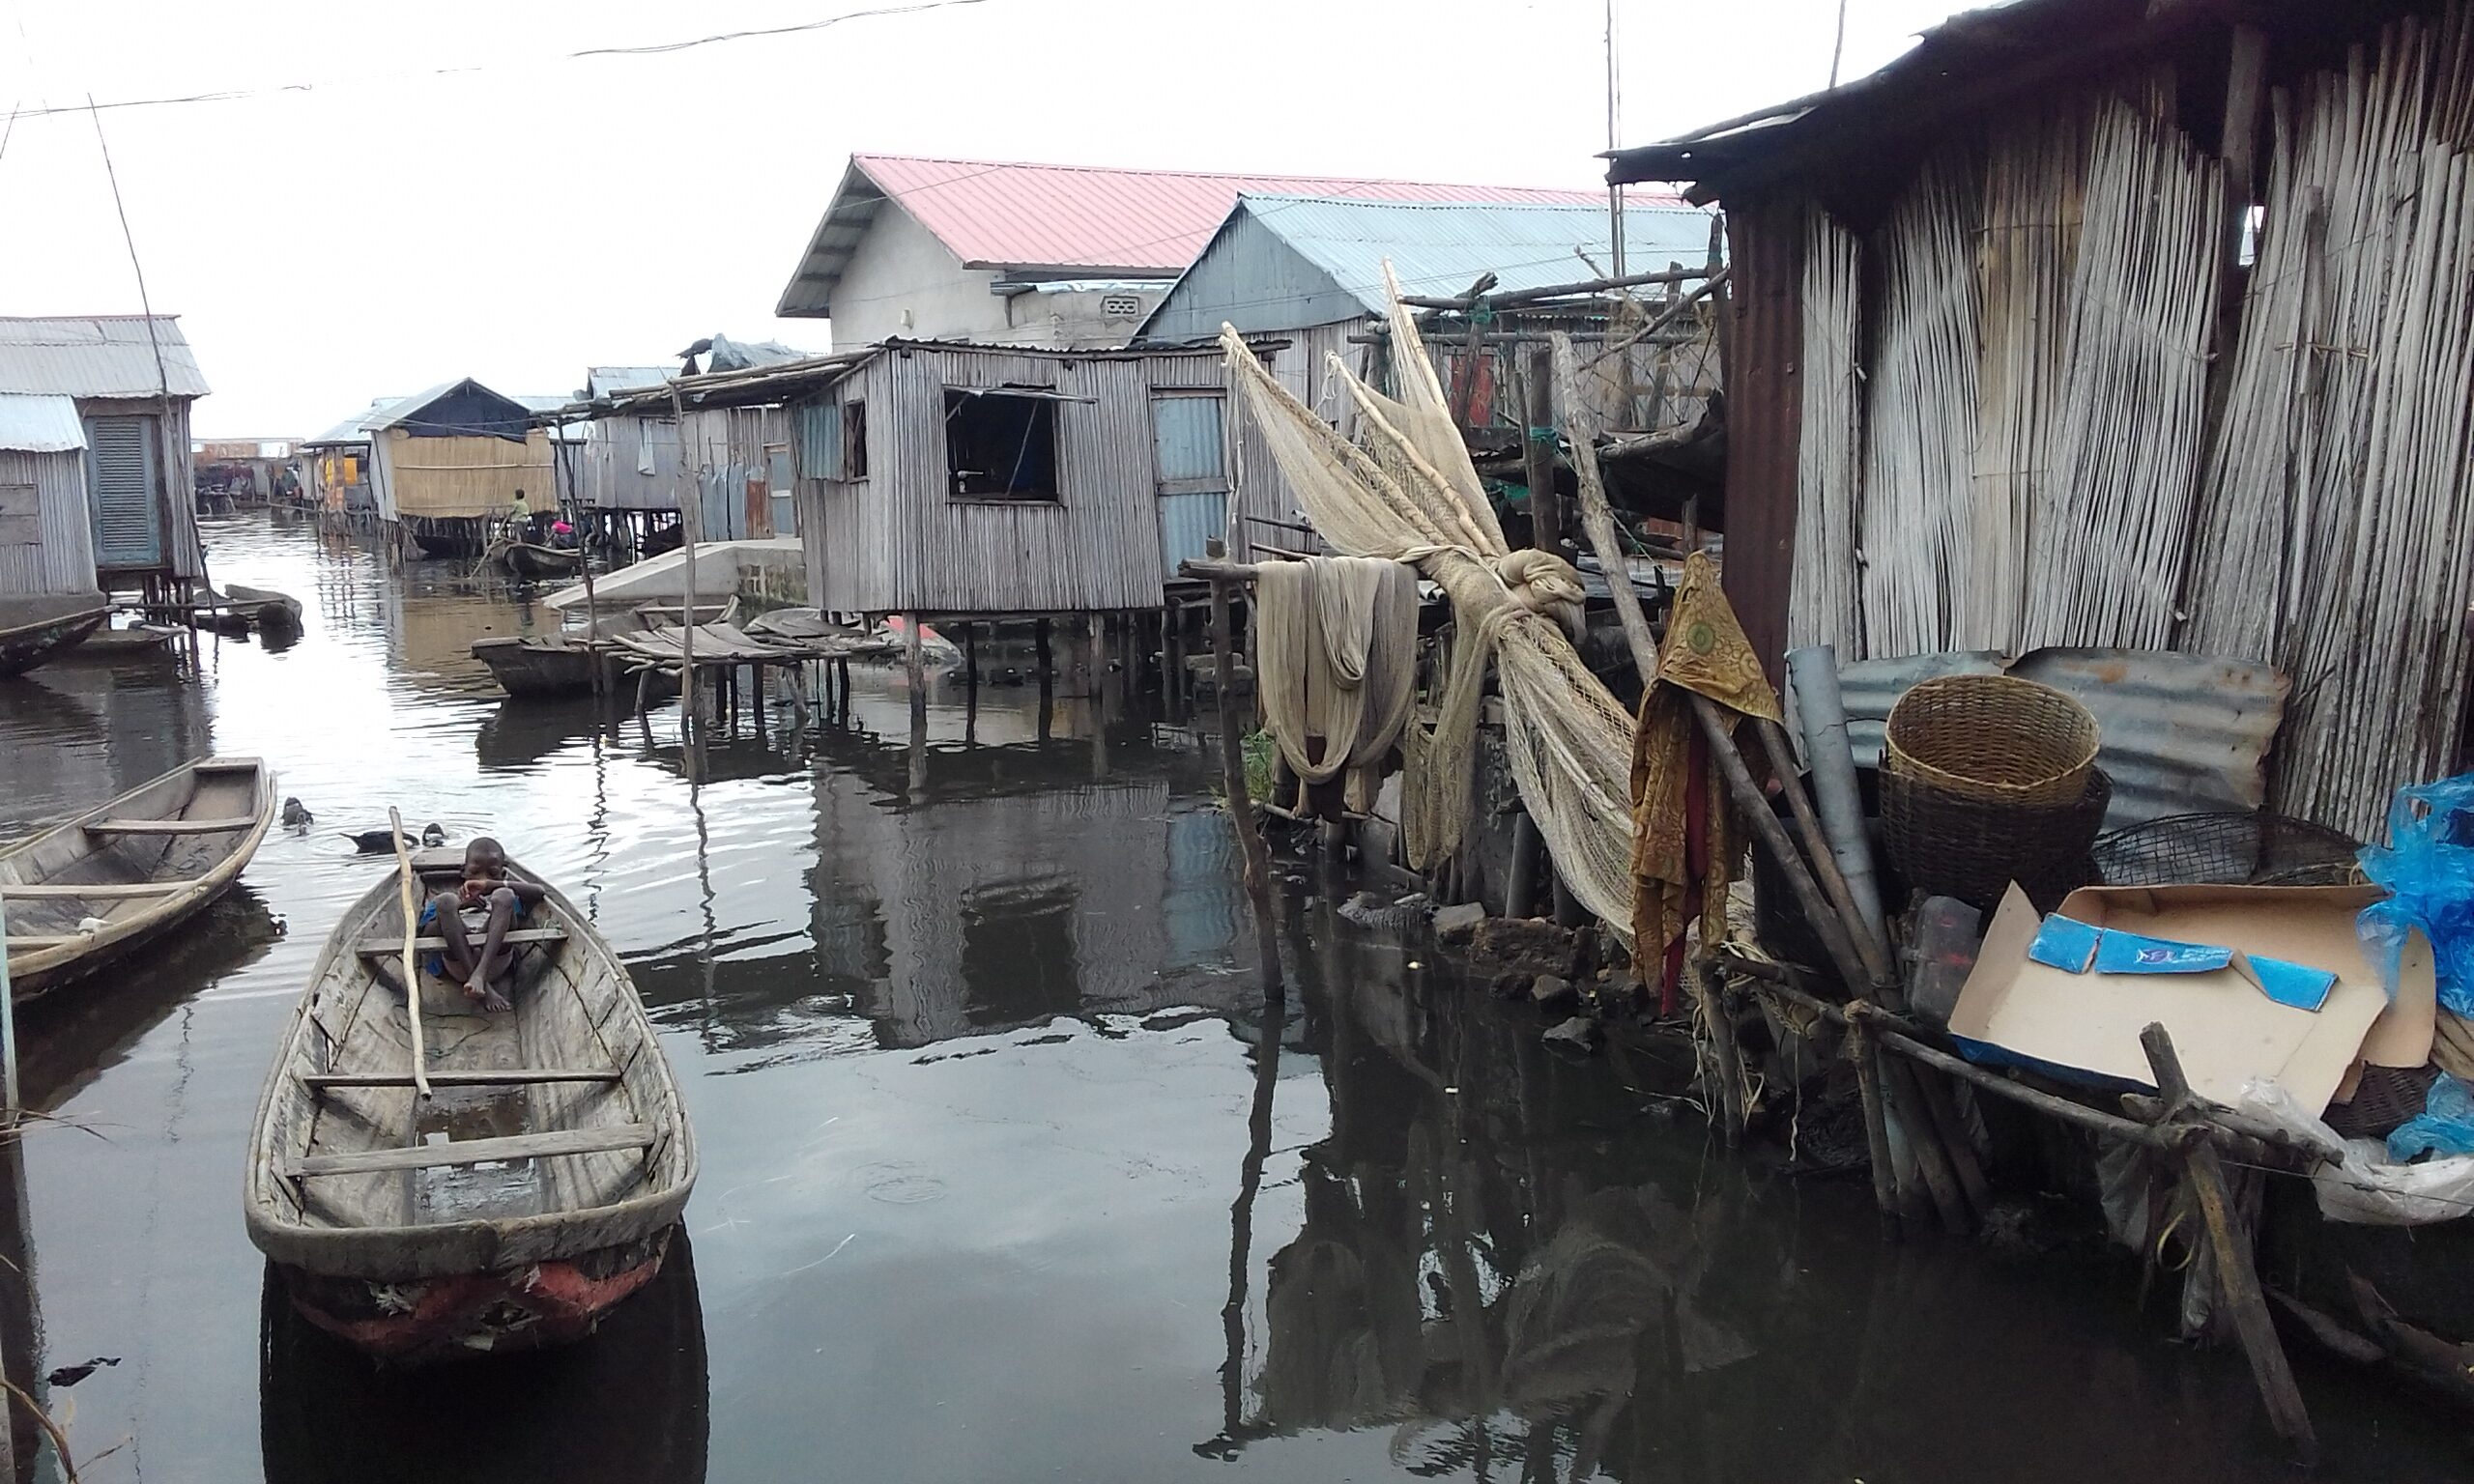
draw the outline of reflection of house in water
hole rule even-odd
[[[51,664],[35,675],[9,681],[0,707],[0,742],[11,754],[11,790],[0,801],[0,834],[49,815],[85,810],[212,751],[205,705],[196,687],[167,683],[170,660],[153,655],[134,663],[101,664],[84,660]]]
[[[818,952],[849,956],[820,967],[858,985],[882,1043],[909,1046],[1072,1014],[1136,1014],[1195,1003],[1218,1008],[1251,996],[1251,980],[1194,971],[1223,956],[1235,924],[1224,819],[1151,764],[1147,774],[1060,786],[1054,779],[1088,770],[1088,748],[1078,743],[1005,751],[1023,767],[1008,788],[974,789],[969,797],[897,809],[886,798],[863,795],[848,775],[827,775],[818,786],[821,866],[816,885]],[[947,757],[931,754],[931,787]]]
[[[1094,779],[1094,743],[1086,736],[1005,746],[962,745],[943,735],[924,752],[924,785],[914,790],[906,744],[852,728],[825,728],[775,746],[743,739],[708,749],[708,779],[795,774],[802,746],[814,801],[813,858],[790,911],[805,913],[806,944],[734,931],[707,968],[681,955],[636,966],[651,1001],[682,1019],[689,999],[711,1045],[785,1054],[845,1045],[913,1046],[1071,1015],[1139,1015],[1170,1007],[1226,1008],[1253,997],[1251,978],[1223,972],[1237,915],[1226,821],[1210,804],[1195,755],[1138,745],[1129,728],[1108,752],[1108,776]],[[1035,729],[1035,720],[1006,714],[1039,704],[1034,691],[985,699],[980,715],[1004,735]],[[741,882],[723,896],[725,914],[757,921],[755,890],[770,900],[785,884]],[[961,719],[938,710],[940,728],[960,731]]]

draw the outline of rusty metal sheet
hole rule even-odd
[[[2012,663],[1991,651],[1959,651],[1843,665],[1840,679],[1857,766],[1879,766],[1884,723],[1899,698],[1920,680],[1950,673],[2008,673],[2066,692],[2087,707],[2102,728],[2099,761],[2113,780],[2113,800],[2104,824],[2112,830],[2166,814],[2211,810],[2256,810],[2265,803],[2267,757],[2291,687],[2285,672],[2265,663],[2160,651],[2107,648],[2052,648],[2033,651]]]

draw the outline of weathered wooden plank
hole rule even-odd
[[[0,882],[0,897],[24,899],[101,899],[138,898],[177,893],[194,887],[197,882],[187,879],[164,881],[68,884],[20,884]]]
[[[649,1124],[635,1123],[599,1128],[561,1130],[331,1156],[309,1156],[289,1166],[286,1173],[295,1178],[359,1174],[594,1154],[650,1147],[655,1132]]]
[[[562,928],[548,927],[533,928],[511,928],[502,935],[502,943],[513,946],[564,942],[568,935]],[[401,940],[366,940],[358,946],[358,954],[371,957],[389,957],[399,955],[402,949]],[[424,936],[413,940],[416,952],[438,952],[446,947],[445,938],[436,936]],[[468,936],[477,945],[481,933],[468,930]]]
[[[619,1081],[620,1072],[611,1070],[556,1068],[548,1069],[514,1069],[502,1071],[441,1070],[429,1072],[428,1079],[434,1086],[462,1087],[512,1086],[541,1083],[610,1083]],[[300,1079],[304,1085],[317,1089],[396,1087],[412,1086],[414,1081],[408,1073],[307,1073]]]
[[[259,822],[253,815],[223,818],[177,819],[106,819],[84,824],[82,828],[89,833],[127,835],[182,835],[226,833],[248,830]]]

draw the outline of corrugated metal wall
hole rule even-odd
[[[777,480],[787,490],[791,483],[793,414],[782,407],[695,410],[686,414],[682,441],[701,497],[699,540],[768,538],[776,534],[771,493]]]
[[[881,354],[839,385],[832,401],[865,401],[869,470],[863,480],[799,480],[813,594],[823,608],[842,611],[984,614],[1083,612],[1157,608],[1162,601],[1162,522],[1151,407],[1155,387],[1223,388],[1223,372],[1216,353],[1081,357],[916,347]],[[965,502],[949,499],[943,418],[945,386],[997,387],[1010,385],[1046,387],[1079,399],[1056,407],[1056,443],[1062,498],[1054,502]]]
[[[98,585],[84,488],[83,452],[33,453],[0,449],[0,488],[30,485],[34,491],[35,543],[0,542],[0,596],[72,594],[95,591]]]
[[[588,503],[604,510],[676,510],[678,442],[676,425],[669,418],[618,416],[590,423],[584,450],[584,496]]]

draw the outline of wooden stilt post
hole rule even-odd
[[[1267,995],[1280,993],[1282,982],[1269,881],[1270,868],[1268,848],[1259,832],[1247,777],[1239,719],[1232,694],[1235,680],[1234,645],[1227,578],[1210,578],[1212,635],[1220,713],[1220,737],[1224,793],[1243,860],[1244,880],[1256,919],[1258,958]],[[1207,544],[1207,557],[1216,561],[1225,560],[1225,542],[1214,537]]]
[[[1036,670],[1045,684],[1052,674],[1052,655],[1050,638],[1050,620],[1044,615],[1035,619],[1033,628]]]
[[[975,695],[980,679],[976,654],[977,625],[965,624],[961,627],[964,648],[966,691]]]
[[[2221,1160],[2203,1128],[2195,1124],[2181,1156],[2183,1171],[2199,1203],[2214,1256],[2221,1290],[2275,1430],[2307,1467],[2316,1460],[2316,1435],[2277,1334],[2258,1279],[2247,1235],[2235,1218]],[[2140,1038],[2156,1081],[2166,1120],[2195,1116],[2198,1104],[2171,1038],[2162,1024],[2149,1024]]]
[[[921,614],[914,612],[905,614],[905,662],[910,710],[915,724],[924,719],[926,704],[926,683]]]
[[[1552,405],[1554,371],[1551,347],[1543,345],[1532,347],[1527,365],[1526,411],[1523,449],[1534,547],[1568,558],[1564,537],[1563,501],[1555,484],[1555,470],[1558,462],[1553,440],[1555,423]]]

